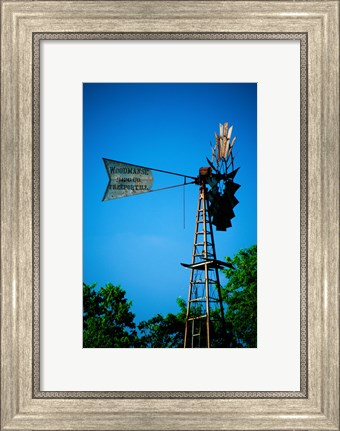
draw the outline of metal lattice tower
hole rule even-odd
[[[184,339],[184,347],[219,347],[226,346],[226,329],[218,270],[219,266],[216,255],[212,225],[209,210],[209,203],[207,199],[207,190],[204,175],[200,175],[200,187],[197,212],[196,217],[196,225],[194,237],[194,242],[191,265],[184,265],[190,268],[190,279]],[[219,327],[220,334],[216,334],[216,326]],[[220,345],[215,345],[218,338]]]

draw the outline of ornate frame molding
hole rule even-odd
[[[339,430],[339,181],[339,1],[213,1],[209,2],[163,1],[6,1],[2,2],[1,59],[1,240],[1,429],[158,429],[298,429]],[[303,360],[301,390],[297,393],[195,393],[128,393],[45,393],[39,391],[39,337],[36,328],[39,321],[38,299],[39,266],[39,200],[36,193],[39,188],[38,164],[39,156],[39,110],[37,81],[36,46],[42,38],[138,38],[173,38],[218,39],[223,37],[251,39],[298,38],[301,44],[301,65],[306,64],[306,74],[301,74],[301,154],[303,162],[301,176],[301,213],[306,215],[301,238],[301,257],[302,315],[301,356]]]

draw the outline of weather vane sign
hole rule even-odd
[[[132,196],[133,195],[150,192],[153,184],[153,177],[151,169],[136,165],[134,165],[104,158],[103,159],[109,179],[104,196],[102,200],[105,201],[122,197]]]

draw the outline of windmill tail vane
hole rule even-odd
[[[182,187],[192,184],[199,185],[199,191],[193,252],[191,264],[181,264],[190,270],[190,279],[184,337],[184,347],[230,347],[230,343],[225,318],[218,270],[231,266],[216,258],[214,235],[212,225],[218,231],[225,231],[232,226],[231,221],[235,216],[234,207],[239,203],[235,195],[240,186],[234,180],[239,168],[234,168],[234,161],[235,157],[233,153],[236,137],[232,137],[233,128],[227,122],[219,125],[219,133],[215,133],[215,143],[212,147],[212,153],[211,160],[207,159],[208,166],[199,168],[198,176],[193,176],[107,159],[103,159],[109,179],[103,199],[104,201],[177,187]],[[183,178],[183,183],[155,189],[153,171],[176,176]],[[217,320],[219,322],[217,326],[213,322]]]
[[[147,167],[109,159],[103,158],[104,163],[109,179],[102,201],[105,201],[145,193],[159,191],[187,185],[195,183],[196,179],[197,178],[186,175],[159,169]],[[154,180],[152,171],[178,176],[184,178],[184,183],[169,186],[156,189],[152,189]],[[192,181],[187,182],[187,178],[191,179]]]

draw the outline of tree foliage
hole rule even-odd
[[[132,303],[125,298],[125,291],[119,287],[109,283],[97,290],[96,284],[88,285],[84,283],[83,286],[83,347],[90,348],[134,347],[138,342],[136,327],[134,320],[135,316],[130,310]]]
[[[179,347],[183,347],[184,339],[184,329],[186,313],[186,302],[181,298],[177,298],[177,303],[180,309],[180,311],[176,314],[170,313],[163,317],[160,313],[146,321],[143,321],[137,326],[140,331],[140,346],[143,347],[159,348],[166,347],[170,348]]]
[[[125,297],[126,292],[118,286],[109,283],[99,289],[96,288],[96,284],[88,285],[84,283],[83,288],[83,347],[88,348],[136,347],[163,348],[183,347],[186,310],[186,302],[181,298],[176,299],[179,309],[178,313],[158,314],[148,320],[140,322],[137,329],[134,321],[135,316],[131,311],[132,302]],[[228,280],[227,284],[222,288],[222,295],[225,303],[226,317],[226,328],[222,327],[217,310],[211,312],[211,335],[212,347],[256,347],[257,343],[257,247],[255,245],[249,248],[240,250],[233,258],[226,257],[226,261],[232,264],[234,268],[227,268],[224,272]]]
[[[232,264],[234,268],[229,268],[224,271],[228,281],[222,292],[224,300],[227,304],[226,320],[227,324],[231,331],[235,346],[242,347],[257,347],[257,246],[254,245],[249,248],[240,250],[233,258],[226,258],[226,261]]]

